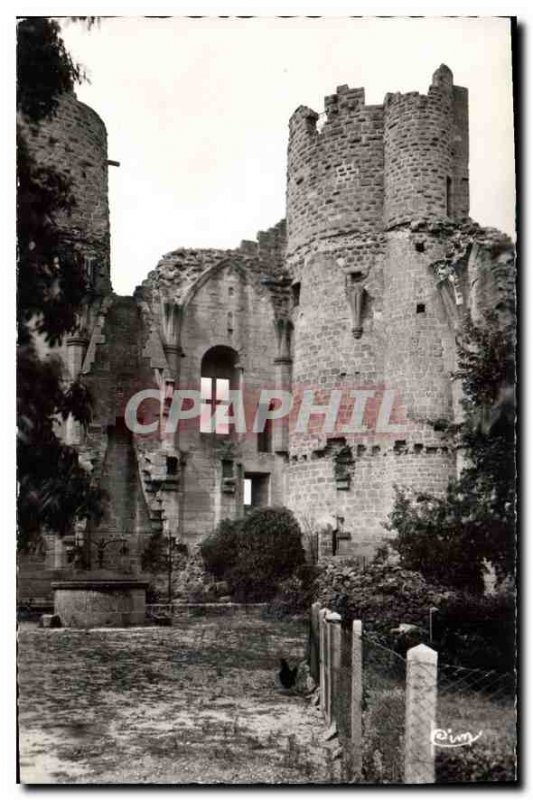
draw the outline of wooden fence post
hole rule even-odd
[[[363,741],[362,718],[363,683],[362,621],[354,620],[352,624],[352,656],[351,679],[351,737],[353,777],[362,777],[362,763]]]
[[[407,655],[405,736],[404,784],[429,784],[435,782],[435,768],[434,747],[432,738],[435,725],[437,697],[437,652],[425,645],[421,644],[408,650]]]
[[[316,683],[319,683],[320,657],[320,624],[319,620],[320,602],[314,602],[311,607],[309,646],[309,665],[310,673]]]
[[[340,667],[341,669],[341,616],[335,612],[328,612],[325,618],[327,629],[327,648],[328,652],[327,665],[327,672],[328,676],[327,683],[327,718],[328,724],[331,724],[335,716],[335,703],[338,690]]]
[[[325,617],[327,613],[326,609],[319,610],[319,635],[320,687],[320,707],[323,715],[326,716],[327,708],[327,641]]]

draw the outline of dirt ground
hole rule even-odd
[[[304,656],[306,625],[296,621],[273,621],[247,617],[207,617],[178,620],[172,628],[99,629],[91,630],[44,630],[25,623],[19,631],[19,737],[21,782],[62,784],[127,783],[187,784],[330,783],[339,781],[339,761],[334,759],[335,743],[325,741],[323,720],[308,699],[285,692],[277,682],[278,658],[282,655],[294,663]]]

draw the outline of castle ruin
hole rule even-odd
[[[456,367],[456,337],[468,310],[476,319],[489,307],[507,314],[513,302],[514,250],[510,238],[494,229],[483,229],[469,218],[468,90],[454,85],[451,71],[444,64],[435,71],[426,96],[416,92],[387,94],[382,105],[365,105],[364,89],[341,86],[326,99],[323,114],[300,106],[289,121],[286,219],[233,250],[176,250],[165,254],[132,296],[116,296],[111,288],[107,186],[108,162],[105,125],[92,109],[66,94],[54,119],[28,138],[36,157],[70,174],[78,203],[67,227],[83,244],[91,295],[79,316],[79,328],[58,348],[71,380],[81,375],[94,397],[93,420],[86,430],[67,419],[61,435],[78,449],[82,462],[109,495],[107,512],[97,532],[81,526],[64,540],[49,536],[47,553],[21,558],[19,592],[22,598],[50,596],[50,581],[68,567],[74,546],[102,533],[110,540],[126,540],[127,547],[112,544],[106,556],[118,568],[138,568],[149,538],[160,534],[192,547],[225,518],[242,516],[250,506],[284,505],[292,509],[305,528],[320,531],[320,555],[370,556],[386,533],[383,526],[392,505],[395,483],[419,491],[442,492],[457,469],[457,457],[434,423],[461,419],[460,388],[451,378]],[[316,413],[303,431],[287,420],[258,432],[237,433],[231,426],[212,430],[204,424],[214,406],[226,402],[229,389],[241,389],[254,398],[265,388],[292,392],[313,389],[317,406],[337,390],[363,393],[370,420],[388,391],[396,394],[386,431],[360,418],[358,431],[326,430]],[[176,388],[201,390],[203,413],[197,424],[179,426],[174,435],[160,435]],[[160,395],[160,405],[144,404],[138,414],[143,424],[157,423],[155,435],[133,435],[125,423],[125,406],[135,393],[148,388]]]

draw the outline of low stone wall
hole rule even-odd
[[[236,615],[259,616],[268,608],[268,603],[236,603],[232,602],[220,603],[196,603],[174,602],[171,604],[154,604],[146,606],[147,618],[148,621],[155,620],[165,617],[216,616],[232,616]]]
[[[92,581],[88,579],[57,582],[53,584],[54,594],[54,613],[59,616],[64,627],[88,628],[97,627],[117,627],[140,626],[145,624],[146,600],[146,582],[129,580]]]

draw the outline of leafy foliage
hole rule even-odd
[[[485,738],[468,747],[456,748],[452,751],[438,751],[436,759],[436,782],[440,784],[445,783],[492,783],[496,782],[515,783],[517,779],[516,770],[516,758],[506,741],[502,741],[496,738]]]
[[[281,581],[293,574],[297,567],[305,563],[305,555],[302,545],[300,528],[292,513],[284,508],[265,508],[254,510],[242,520],[232,521],[224,520],[213,534],[202,543],[201,550],[207,569],[227,582],[236,599],[248,601],[267,601],[273,597]]]
[[[207,570],[217,578],[222,578],[235,568],[239,555],[239,542],[241,529],[244,520],[235,520],[223,519],[214,532],[201,543],[201,552]]]
[[[340,562],[332,560],[319,575],[319,598],[323,606],[339,613],[345,620],[362,619],[365,628],[386,635],[396,626],[404,622],[427,628],[429,607],[441,605],[450,594],[444,588],[430,584],[419,572],[406,569],[399,561],[379,557],[365,565],[355,560]]]
[[[20,345],[28,345],[32,340],[32,323],[38,333],[43,335],[49,345],[58,345],[65,334],[76,327],[76,314],[86,294],[82,252],[67,236],[57,219],[62,215],[66,217],[75,205],[69,180],[55,169],[38,165],[29,153],[24,130],[20,125],[17,131],[17,197],[18,319],[18,336]]]
[[[467,319],[458,352],[459,368],[456,376],[463,383],[465,422],[456,428],[457,445],[465,453],[466,465],[458,480],[451,480],[444,498],[425,494],[415,495],[397,487],[396,501],[386,527],[397,534],[393,542],[407,568],[421,571],[428,579],[471,591],[482,591],[485,563],[491,562],[500,580],[513,573],[515,558],[515,486],[516,482],[514,412],[514,330],[511,325],[502,323],[495,314],[487,314],[482,325],[477,326]]]
[[[516,624],[515,620],[516,608],[516,596],[510,592],[499,592],[493,595],[482,596],[463,593],[452,594],[433,616],[433,644],[438,650],[442,660],[449,664],[457,664],[467,668],[479,668],[505,673],[512,673],[516,667]]]
[[[37,164],[30,153],[27,140],[28,132],[55,114],[61,93],[71,90],[81,73],[66,51],[56,22],[45,18],[25,18],[18,26],[17,55],[17,108],[21,120],[17,127],[17,324],[18,341],[17,362],[17,405],[18,427],[17,452],[19,488],[18,499],[18,543],[21,548],[30,548],[44,528],[62,535],[71,529],[76,519],[90,518],[98,521],[102,514],[103,493],[92,485],[89,475],[79,463],[77,452],[57,438],[57,423],[70,415],[84,425],[90,420],[90,396],[83,383],[66,381],[59,357],[40,358],[36,344],[37,333],[50,345],[58,345],[65,334],[76,328],[78,310],[87,293],[81,248],[66,233],[61,221],[67,219],[75,204],[69,179],[52,167]]]
[[[320,570],[317,566],[306,564],[297,568],[296,572],[280,582],[275,596],[270,604],[268,614],[280,618],[295,615],[308,615],[310,607],[314,600],[318,589],[317,580]]]
[[[367,704],[364,712],[363,763],[363,783],[380,784],[402,783],[403,769],[403,738],[400,733],[405,727],[405,692],[397,687],[379,692]]]
[[[61,38],[59,26],[56,21],[43,17],[28,17],[19,23],[17,34],[17,107],[27,120],[36,124],[51,117],[57,109],[58,100],[61,93],[72,90],[74,86],[82,77],[81,67],[73,62]]]

